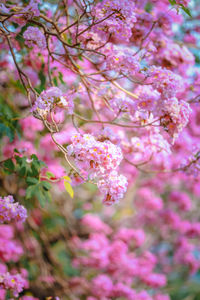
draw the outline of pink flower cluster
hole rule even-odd
[[[103,1],[94,6],[92,13],[98,20],[103,20],[101,23],[95,26],[95,30],[99,33],[103,35],[103,33],[110,34],[119,40],[124,40],[128,41],[132,33],[131,29],[136,21],[134,10],[135,10],[135,5],[133,1],[123,0],[124,1],[116,0],[103,0]]]
[[[112,205],[112,204],[117,202],[121,199],[122,199],[127,189],[128,183],[126,177],[122,175],[120,175],[115,171],[114,171],[109,174],[104,176],[103,177],[103,178],[98,181],[97,185],[101,193],[103,193],[105,196],[104,200],[103,198],[103,203],[106,205]]]
[[[75,243],[79,254],[74,260],[74,266],[82,266],[87,272],[82,271],[86,281],[79,281],[79,288],[84,290],[84,285],[89,284],[88,288],[91,294],[87,299],[106,299],[122,297],[129,300],[141,299],[156,300],[159,294],[161,299],[169,299],[167,295],[163,295],[156,290],[159,289],[166,285],[166,278],[165,275],[153,271],[157,263],[156,257],[151,252],[143,251],[137,255],[135,251],[130,251],[143,245],[145,238],[144,232],[141,230],[122,227],[118,232],[114,233],[100,220],[97,217],[93,218],[89,218],[90,215],[85,215],[82,220],[82,224],[86,225],[90,232],[88,240],[81,240],[73,238],[72,245]],[[146,286],[146,290],[142,290],[139,292],[132,287],[136,283],[142,282]],[[147,287],[154,290],[155,296],[151,297]],[[76,280],[75,279],[72,279],[72,284]],[[79,278],[76,278],[77,283]]]
[[[41,2],[41,0],[30,0],[29,4],[23,9],[23,12],[28,12],[37,17],[40,15],[40,10],[39,12],[38,4],[42,3]]]
[[[68,153],[71,156],[75,158],[75,161],[78,167],[88,172],[89,176],[92,178],[96,177],[101,178],[98,182],[98,186],[101,192],[103,192],[105,195],[104,203],[109,205],[117,201],[122,198],[126,190],[127,186],[127,182],[126,178],[122,175],[119,176],[116,170],[119,166],[123,158],[122,152],[119,146],[112,143],[108,140],[103,141],[99,141],[92,135],[88,134],[80,135],[82,134],[77,134],[71,137],[72,143],[67,147]]]
[[[167,130],[172,137],[173,135],[173,139],[177,138],[179,134],[188,123],[191,111],[192,111],[189,104],[187,102],[183,101],[178,102],[177,98],[171,98],[170,100],[166,101],[164,101],[163,110],[163,111],[167,113],[161,118],[161,123],[166,130],[167,128]]]
[[[106,69],[111,71],[115,71],[122,74],[134,76],[135,75],[139,72],[140,68],[139,60],[137,56],[134,56],[134,51],[131,49],[127,47],[120,47],[120,46],[109,43],[110,44],[107,44],[103,50],[103,52],[106,56]]]
[[[15,241],[14,238],[14,233],[12,227],[8,225],[1,225],[0,228],[1,228],[0,239],[0,259],[4,261],[5,262],[14,261],[12,262],[17,262],[23,254],[23,250],[19,242]]]
[[[169,134],[169,135],[173,137],[173,141],[177,138],[179,134],[188,123],[191,110],[189,103],[186,102],[177,98],[176,97],[177,93],[181,91],[183,86],[182,84],[181,77],[169,70],[158,67],[151,67],[148,72],[148,77],[147,82],[151,82],[151,86],[138,87],[135,91],[138,96],[136,110],[137,108],[136,115],[141,116],[147,112],[151,113],[154,118],[159,118],[160,124]]]
[[[44,35],[37,27],[29,26],[25,32],[24,32],[23,36],[25,40],[26,45],[29,47],[34,47],[36,45],[42,50],[46,48],[46,40]]]
[[[5,299],[6,290],[12,291],[14,297],[18,297],[19,293],[23,291],[24,288],[28,287],[28,283],[26,278],[27,276],[27,270],[21,270],[21,273],[17,273],[14,269],[9,272],[7,270],[7,266],[3,263],[11,262],[17,262],[23,254],[23,250],[19,242],[14,240],[14,228],[9,225],[0,225],[0,258],[2,262],[4,262],[0,264],[0,298]],[[24,222],[27,216],[27,213],[25,208],[17,203],[14,203],[14,200],[12,196],[6,196],[8,197],[0,198],[1,206],[0,212],[1,222],[5,222],[13,220],[18,221]]]
[[[189,275],[196,273],[200,266],[199,256],[194,254],[199,252],[198,240],[200,235],[200,223],[192,219],[191,217],[195,210],[194,204],[186,189],[183,191],[176,188],[182,186],[182,178],[176,178],[175,189],[173,185],[170,193],[166,193],[169,182],[172,183],[170,175],[164,175],[162,179],[156,181],[154,180],[146,181],[144,187],[142,187],[137,191],[134,203],[137,208],[137,216],[135,217],[134,224],[136,224],[144,229],[146,234],[159,227],[159,231],[157,231],[157,236],[161,238],[162,242],[153,241],[156,252],[158,261],[161,268],[165,274],[172,274],[177,269],[185,268]],[[164,195],[162,198],[157,196],[156,191]],[[172,249],[173,255],[169,253]]]
[[[61,91],[62,90],[57,87],[51,87],[46,90],[44,90],[36,100],[33,108],[34,110],[39,109],[39,112],[45,116],[51,109],[56,106],[62,108],[64,108],[67,112],[68,114],[72,114],[73,112],[74,104],[72,98],[73,97],[69,94],[66,94]]]
[[[13,275],[8,272],[4,273],[6,274],[0,274],[0,288],[11,290],[13,292],[13,296],[16,297],[18,297],[19,293],[22,292],[27,283],[26,279],[25,279],[19,274],[13,274]]]
[[[114,144],[107,140],[103,142],[98,141],[94,136],[90,134],[86,134],[82,135],[81,134],[77,134],[71,137],[72,144],[67,147],[69,155],[74,155],[76,163],[81,167],[85,166],[85,169],[89,169],[94,175],[103,174],[117,168],[120,164],[123,158],[122,152],[119,146],[114,145]]]
[[[161,93],[162,97],[167,99],[171,97],[174,97],[178,91],[180,91],[183,86],[182,78],[178,75],[171,71],[160,67],[152,66],[148,71],[149,80],[152,84],[152,87],[156,89],[157,91]]]
[[[15,203],[13,197],[11,196],[7,196],[5,197],[0,197],[0,223],[7,222],[11,221],[24,222],[27,217],[27,212],[25,208],[21,205],[18,204],[20,203]]]

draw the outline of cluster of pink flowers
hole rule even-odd
[[[116,72],[124,74],[133,76],[139,72],[140,68],[139,61],[137,56],[134,56],[134,51],[131,49],[127,47],[120,47],[120,46],[109,43],[110,44],[107,44],[103,50],[103,52],[106,56],[106,69],[112,71],[116,71]]]
[[[87,268],[87,272],[84,271],[85,281],[79,280],[79,289],[84,289],[84,285],[89,284],[89,288],[91,296],[86,299],[106,299],[122,297],[132,300],[135,299],[146,299],[151,300],[160,298],[156,298],[159,294],[161,299],[169,299],[166,295],[162,295],[156,290],[166,285],[166,278],[165,275],[153,271],[157,263],[156,257],[151,252],[144,251],[137,256],[135,250],[133,253],[131,250],[143,245],[145,238],[144,232],[142,230],[126,228],[121,228],[117,233],[112,233],[111,229],[99,219],[97,217],[93,218],[86,214],[82,219],[82,223],[87,226],[90,234],[88,240],[80,240],[75,238],[71,241],[72,245],[75,243],[77,248],[82,250],[74,261],[74,266],[81,266]],[[155,296],[151,297],[147,290],[138,291],[132,287],[135,283],[140,281],[154,290]],[[78,282],[78,278],[70,280],[72,284]],[[87,280],[93,276],[93,280]],[[97,272],[98,270],[98,275],[93,275]]]
[[[164,127],[175,140],[177,138],[179,134],[188,123],[191,111],[189,104],[187,102],[183,101],[178,102],[177,98],[173,98],[168,101],[164,101],[163,110],[167,114],[162,117],[161,122]]]
[[[91,179],[96,177],[101,178],[98,182],[98,186],[100,190],[105,194],[105,198],[103,202],[108,205],[112,204],[122,198],[126,190],[127,186],[127,182],[126,178],[122,175],[119,176],[116,170],[119,166],[123,158],[122,152],[119,146],[112,143],[108,140],[103,141],[99,141],[93,136],[89,134],[77,134],[71,137],[71,143],[67,148],[69,155],[74,157],[76,163],[79,168],[84,170],[88,172]]]
[[[0,197],[0,223],[6,222],[10,222],[12,220],[17,221],[24,222],[27,217],[27,212],[25,208],[21,205],[18,204],[20,203],[15,203],[13,197],[11,196],[7,196],[5,197]]]
[[[7,289],[5,290],[10,290],[13,292],[13,296],[16,297],[18,297],[19,293],[20,293],[23,291],[25,284],[26,286],[27,280],[23,278],[20,274],[12,274],[8,272],[4,273],[6,274],[0,274],[0,288]]]
[[[30,0],[28,5],[25,6],[27,7],[21,7],[20,10],[18,6],[17,15],[19,12],[19,14],[23,13],[27,13],[26,17],[31,18],[32,16],[36,16],[36,17],[40,15],[40,12],[38,8],[38,3],[39,5],[41,1],[39,0]],[[9,13],[12,9],[12,8],[16,6],[12,5],[9,8],[7,7],[2,3],[0,5],[0,10],[1,8],[4,13]]]
[[[94,175],[103,174],[106,172],[109,172],[117,168],[120,164],[123,158],[122,152],[119,146],[116,145],[107,140],[103,142],[98,141],[94,136],[90,134],[86,134],[82,135],[81,134],[77,134],[71,137],[72,144],[67,147],[69,155],[74,155],[76,163],[81,167],[85,167],[85,169],[89,169]]]
[[[36,45],[42,50],[46,48],[46,40],[44,35],[37,27],[29,26],[25,32],[24,32],[23,36],[25,40],[26,45],[29,47],[34,47]]]
[[[36,100],[33,108],[34,110],[39,109],[39,111],[43,116],[47,115],[48,112],[56,106],[59,107],[64,108],[67,112],[68,114],[72,114],[73,112],[74,104],[72,98],[72,97],[69,93],[67,94],[63,93],[58,87],[51,87],[46,90],[44,90]]]
[[[21,273],[17,273],[14,269],[9,272],[7,271],[7,267],[5,263],[11,262],[17,262],[23,254],[23,250],[19,242],[14,240],[14,232],[13,228],[9,225],[0,225],[0,258],[2,263],[0,265],[0,298],[5,299],[6,290],[12,291],[14,297],[18,297],[19,293],[23,291],[24,288],[28,287],[28,283],[26,278],[27,276],[27,270],[21,270]],[[27,216],[27,212],[25,208],[17,203],[14,203],[14,200],[12,196],[5,197],[0,197],[0,223],[11,221],[24,222]]]
[[[148,110],[149,112],[153,112],[155,115],[156,110],[158,110],[159,103],[160,97],[160,93],[156,90],[151,87],[153,86],[139,86],[135,91],[135,92],[138,96],[137,105],[137,110],[141,110],[144,111]]]
[[[4,261],[2,262],[8,262],[10,261],[17,262],[23,254],[23,250],[19,242],[15,241],[14,238],[14,233],[11,226],[7,225],[1,225],[0,228],[1,228],[0,241],[0,259]]]
[[[104,33],[113,35],[116,38],[120,40],[124,40],[128,41],[132,33],[131,29],[136,21],[134,10],[135,10],[135,5],[133,1],[131,2],[127,0],[122,1],[118,0],[110,1],[112,0],[103,0],[103,1],[94,6],[92,13],[98,20],[103,20],[101,23],[95,26],[95,30],[101,35]]]
[[[180,91],[183,86],[182,79],[180,76],[169,70],[159,67],[152,66],[148,71],[149,79],[152,83],[152,87],[156,89],[157,91],[161,93],[161,94],[164,99],[168,99],[170,97],[174,97],[178,91]]]
[[[194,65],[194,60],[195,60],[194,56],[185,46],[181,46],[174,42],[169,38],[163,35],[161,35],[159,41],[161,38],[162,42],[159,42],[156,38],[155,43],[157,47],[157,51],[152,53],[150,60],[153,63],[159,62],[159,63],[162,67],[166,67],[169,68],[169,65],[173,71],[177,68],[181,71],[181,75],[184,71],[189,65],[190,67]]]
[[[109,100],[109,104],[110,106],[117,115],[120,112],[129,112],[131,116],[135,114],[135,110],[136,106],[134,101],[123,93],[119,92],[121,91],[116,91],[112,89],[111,88],[110,94],[107,96]]]
[[[114,171],[109,174],[104,176],[103,177],[103,178],[98,181],[98,187],[101,193],[103,193],[105,196],[103,203],[107,205],[112,205],[112,204],[117,202],[124,197],[124,195],[127,189],[128,183],[126,177],[122,175],[120,175],[115,171]]]
[[[161,179],[156,182],[152,180],[144,182],[144,187],[140,188],[137,193],[134,202],[137,208],[137,215],[134,221],[138,226],[142,226],[146,234],[150,231],[155,229],[159,226],[158,236],[163,240],[163,244],[155,243],[157,258],[165,274],[169,274],[173,272],[175,267],[181,269],[183,264],[189,274],[195,274],[200,266],[200,262],[198,256],[195,255],[195,251],[199,252],[197,243],[200,233],[200,223],[193,220],[190,216],[195,209],[194,204],[188,193],[187,188],[182,191],[176,188],[181,187],[182,179],[177,177],[173,187],[172,192],[168,193],[166,192],[168,184],[171,180],[170,175],[165,174]],[[162,192],[165,193],[164,200],[156,194]],[[170,249],[173,249],[173,255],[169,262],[169,253]],[[164,244],[166,240],[168,245],[165,249]],[[162,250],[162,244],[164,248]]]

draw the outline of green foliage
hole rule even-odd
[[[49,179],[54,178],[55,178],[55,175],[51,172],[47,171],[46,174],[46,175]]]
[[[169,2],[172,6],[177,5],[179,9],[180,7],[188,16],[192,17],[191,13],[188,7],[186,7],[182,4],[177,4],[176,0],[169,0]]]
[[[54,85],[57,86],[58,86],[58,81],[56,77],[54,77],[53,80]]]
[[[145,11],[149,13],[151,12],[153,7],[152,3],[148,2],[147,3],[145,7]]]
[[[0,139],[4,136],[8,136],[8,137],[11,143],[13,141],[16,134],[19,136],[21,135],[20,125],[16,119],[17,115],[13,112],[10,106],[6,103],[2,97],[0,97]]]
[[[61,83],[64,84],[66,83],[63,81],[63,74],[60,72],[59,71],[59,76],[58,76]]]
[[[28,179],[30,180],[27,180],[28,187],[26,191],[26,199],[32,199],[30,198],[36,197],[38,200],[41,206],[44,207],[47,199],[49,202],[51,198],[49,191],[51,187],[51,185],[49,182],[45,181],[42,181],[36,180],[34,183],[33,180]]]
[[[169,3],[172,5],[176,5],[177,4],[175,0],[169,0]]]
[[[186,7],[181,4],[180,6],[183,11],[189,16],[192,17],[190,10]]]
[[[44,66],[46,65],[42,64],[41,68],[38,74],[40,80],[40,84],[36,89],[38,93],[40,93],[45,89],[46,83],[46,78],[44,70]]]
[[[72,266],[71,262],[71,258],[69,254],[68,252],[67,254],[65,242],[60,240],[60,241],[57,242],[52,248],[56,256],[59,263],[61,264],[64,274],[70,277],[77,276],[79,275],[79,271]]]
[[[29,159],[25,156],[22,157],[18,155],[14,155],[14,159],[8,158],[3,164],[4,169],[5,173],[9,174],[16,173],[19,177],[24,179],[27,186],[26,193],[26,199],[31,199],[35,197],[37,198],[41,206],[44,207],[46,201],[50,201],[51,199],[50,193],[49,190],[51,189],[51,185],[48,181],[42,180],[40,178],[42,168],[46,167],[46,165],[43,161],[39,160],[37,156],[35,154],[31,155],[31,159]],[[15,152],[19,152],[16,149]]]

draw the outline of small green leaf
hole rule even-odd
[[[14,133],[9,126],[6,126],[6,125],[2,123],[1,125],[0,123],[0,138],[1,138],[5,135],[9,137],[10,142],[12,142],[14,139]]]
[[[38,189],[38,185],[31,185],[27,188],[26,193],[26,199],[32,199],[30,198],[34,197],[35,194]]]
[[[42,208],[43,207],[44,207],[46,202],[46,198],[44,194],[40,188],[36,190],[35,195],[37,198]]]
[[[169,2],[171,5],[175,5],[176,3],[176,1],[174,0],[169,0]]]
[[[81,55],[78,55],[78,59],[82,61],[83,61],[83,59]]]
[[[152,3],[148,2],[147,1],[147,5],[146,3],[144,10],[145,9],[146,12],[150,13],[151,12],[153,7]]]
[[[51,202],[51,195],[49,191],[46,191],[45,194],[45,196],[48,202]]]
[[[182,10],[189,16],[192,17],[192,16],[189,9],[186,7],[182,5],[180,5]]]
[[[27,177],[26,179],[26,183],[29,185],[34,185],[38,184],[39,181],[37,181],[39,180],[33,177]]]
[[[58,86],[58,81],[56,77],[54,77],[53,80],[54,85],[57,86]]]
[[[32,174],[29,174],[33,176],[38,176],[39,174],[37,167],[36,168],[35,164],[32,164],[31,167]]]
[[[19,171],[19,175],[20,177],[24,177],[26,174],[26,166],[23,166]]]
[[[43,63],[40,72],[39,70],[38,76],[40,80],[40,84],[39,88],[40,92],[44,90],[45,89],[46,79],[45,73],[44,70],[44,65]]]
[[[47,171],[46,174],[46,175],[49,179],[52,178],[56,178],[56,176],[51,172]]]
[[[64,84],[66,83],[63,81],[63,74],[60,72],[59,71],[59,76],[58,76],[61,83]]]
[[[72,187],[69,182],[65,181],[64,180],[64,185],[66,190],[72,199],[74,196],[74,192],[72,188]]]
[[[68,38],[67,41],[68,44],[71,45],[72,45],[72,38]]]
[[[14,163],[13,163],[12,159],[9,159],[4,162],[4,167],[8,169],[10,171],[14,171],[15,167]]]
[[[48,191],[49,190],[51,189],[51,184],[49,182],[45,181],[41,181],[41,183],[40,183],[43,187],[44,189]]]
[[[38,161],[38,157],[34,154],[32,154],[31,157],[31,159]]]

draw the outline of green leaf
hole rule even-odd
[[[1,123],[0,126],[0,138],[2,138],[4,136],[8,136],[8,137],[11,143],[14,139],[14,133],[9,126],[5,126],[7,125]]]
[[[26,179],[26,183],[29,185],[34,185],[38,184],[39,181],[37,181],[39,180],[33,177],[27,177]]]
[[[54,77],[53,80],[54,85],[57,86],[58,86],[58,81],[56,77]]]
[[[19,171],[20,172],[18,172],[20,177],[24,177],[26,174],[26,170],[27,172],[26,167],[27,166],[23,166]]]
[[[27,188],[26,193],[26,199],[31,199],[36,193],[38,189],[38,185],[31,185]]]
[[[66,190],[72,199],[74,196],[74,192],[72,188],[72,187],[69,182],[65,181],[64,180],[64,185]]]
[[[46,175],[49,179],[52,178],[56,178],[56,176],[51,172],[47,171],[46,174]]]
[[[38,157],[34,154],[32,154],[31,156],[31,160],[32,159],[36,161],[38,161]]]
[[[48,191],[49,190],[51,189],[51,184],[49,182],[45,181],[41,181],[41,183],[40,183],[43,187],[44,189]]]
[[[15,156],[15,158],[19,166],[26,166],[27,162],[27,157],[25,156],[21,157],[17,156]]]
[[[182,5],[180,5],[182,10],[189,16],[192,17],[190,10],[186,7],[181,4]]]
[[[51,202],[51,195],[49,191],[45,191],[45,196],[47,201],[50,202]]]
[[[14,171],[15,167],[14,163],[13,163],[12,159],[9,159],[4,162],[4,167],[8,169],[10,171]]]
[[[39,174],[38,168],[34,165],[36,164],[32,164],[31,167],[31,171],[32,171],[30,175],[34,176],[38,176]]]
[[[44,207],[46,202],[46,198],[44,194],[40,188],[36,190],[35,195],[37,198],[42,208],[43,207]]]
[[[82,61],[83,61],[83,59],[81,55],[78,55],[78,59]]]
[[[44,66],[46,65],[42,64],[42,66],[38,74],[38,76],[40,80],[40,84],[39,88],[40,92],[44,90],[45,89],[46,79],[45,73],[44,70]]]
[[[16,119],[17,115],[16,114],[8,104],[6,104],[6,103],[1,95],[0,96],[0,138],[2,138],[4,136],[8,136],[11,143],[14,139],[15,135],[16,132],[19,136],[20,134],[20,126],[17,120]]]
[[[176,1],[174,0],[169,0],[169,2],[171,5],[175,5],[176,3]]]
[[[145,9],[146,12],[150,13],[152,11],[153,7],[152,3],[148,2],[147,1],[147,5],[146,3],[144,10]]]
[[[63,76],[61,72],[59,72],[59,76],[58,76],[61,83],[64,84],[66,83],[63,81]]]
[[[68,44],[71,45],[72,45],[72,38],[68,38],[67,41]]]

